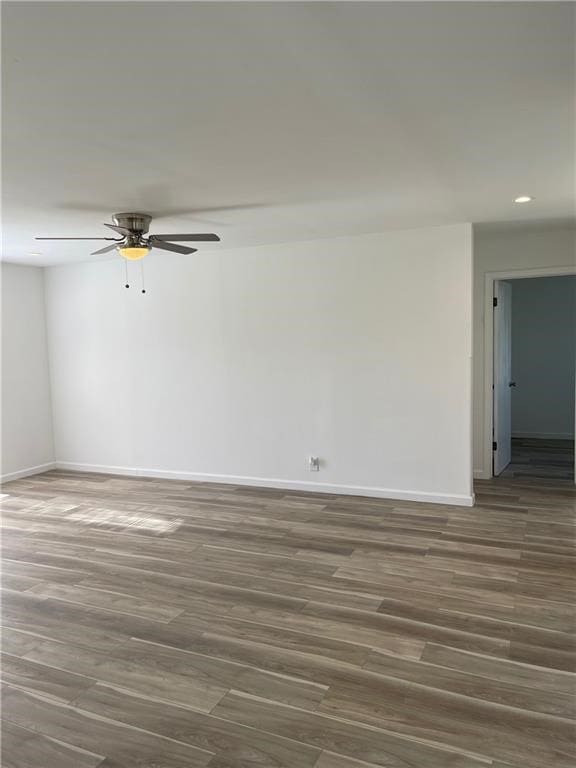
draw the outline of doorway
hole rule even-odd
[[[494,279],[493,284],[493,366],[492,404],[493,418],[492,468],[494,476],[574,480],[575,457],[574,444],[576,373],[576,275]]]

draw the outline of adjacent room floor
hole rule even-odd
[[[3,766],[50,768],[237,768],[256,765],[262,768],[571,768],[574,763],[574,591],[576,555],[574,540],[575,489],[569,480],[519,476],[478,483],[475,509],[147,479],[53,472],[6,484],[4,491],[3,664]]]
[[[512,438],[512,461],[502,474],[507,477],[558,478],[568,480],[574,480],[574,440],[551,440],[528,438]]]

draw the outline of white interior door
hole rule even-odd
[[[511,460],[511,429],[512,425],[511,402],[512,388],[511,353],[512,349],[511,328],[512,309],[511,305],[512,293],[511,283],[504,281],[496,281],[494,293],[495,298],[494,317],[494,389],[493,393],[494,411],[494,433],[493,472],[496,476],[502,473]]]

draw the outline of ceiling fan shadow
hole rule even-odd
[[[203,214],[256,210],[271,207],[267,204],[259,203],[201,207],[193,208],[157,206],[157,208],[138,205],[116,205],[116,207],[106,206],[99,203],[81,202],[64,202],[55,206],[61,210],[84,212],[109,215],[113,212],[133,211],[150,215],[154,220],[184,217],[217,224],[221,223],[204,218]],[[225,225],[226,221],[220,224]]]

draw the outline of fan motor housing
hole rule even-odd
[[[112,216],[113,221],[116,225],[128,229],[136,235],[142,235],[147,233],[152,219],[150,215],[139,213],[117,213]]]

